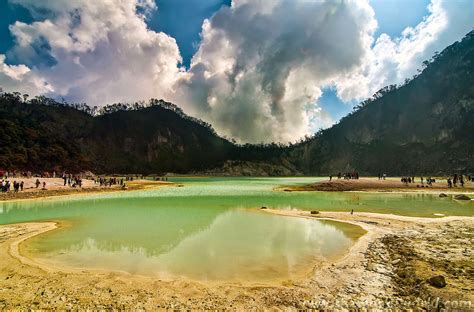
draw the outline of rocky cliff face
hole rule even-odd
[[[350,170],[356,170],[366,173],[375,174],[382,172],[397,174],[424,173],[429,174],[454,172],[474,172],[474,35],[472,31],[460,42],[454,44],[435,56],[431,63],[427,63],[421,74],[403,86],[396,88],[387,88],[352,114],[342,119],[339,123],[308,142],[304,143],[290,152],[288,157],[305,173],[324,174]]]

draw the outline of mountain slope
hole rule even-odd
[[[290,158],[307,174],[324,174],[355,170],[365,173],[375,174],[383,172],[391,174],[409,174],[424,173],[429,174],[455,172],[474,172],[474,33],[470,32],[463,40],[452,45],[436,56],[420,75],[400,88],[387,88],[352,114],[344,118],[336,125],[324,131],[320,135],[296,148],[290,154]]]
[[[56,103],[48,99],[33,100],[25,104],[19,96],[3,93],[0,97],[0,168],[37,171],[64,170],[76,171],[91,170],[98,172],[144,173],[177,172],[185,172],[216,166],[228,158],[234,148],[233,144],[217,136],[212,129],[197,122],[181,113],[160,105],[132,110],[119,110],[94,117],[77,109]],[[169,103],[160,102],[172,107]]]

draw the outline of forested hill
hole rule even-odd
[[[387,173],[395,175],[463,173],[474,173],[474,32],[470,32],[463,40],[452,45],[425,63],[421,74],[401,86],[388,86],[364,102],[332,128],[322,131],[310,139],[295,145],[284,147],[274,144],[263,146],[248,145],[238,146],[218,136],[208,124],[186,115],[176,105],[156,100],[143,104],[126,105],[120,104],[105,107],[98,111],[83,105],[65,105],[43,97],[28,100],[19,94],[0,93],[0,169],[43,171],[76,171],[91,170],[98,173],[155,173],[174,172],[178,173],[207,172],[211,174],[254,175],[328,174],[356,170],[363,174]]]
[[[42,97],[26,101],[18,94],[3,93],[0,97],[0,138],[1,142],[0,169],[11,169],[41,171],[64,170],[74,171],[91,170],[97,172],[140,173],[185,172],[217,166],[230,156],[235,145],[216,135],[210,126],[200,121],[184,115],[181,110],[172,104],[161,101],[151,100],[147,107],[127,107],[120,104],[103,108],[99,115],[93,116],[93,110],[83,105],[72,107]]]
[[[470,32],[461,42],[455,43],[423,64],[424,69],[418,76],[400,87],[387,87],[378,92],[373,98],[361,103],[355,111],[341,120],[338,124],[324,131],[311,140],[294,149],[289,156],[302,171],[308,174],[323,174],[349,170],[357,170],[364,173],[414,174],[419,173],[429,174],[461,172],[474,173],[474,32]]]

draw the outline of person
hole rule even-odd
[[[448,187],[451,188],[452,187],[452,183],[451,178],[448,178],[447,181]]]
[[[35,185],[36,183],[36,188],[38,188],[40,184],[40,183],[39,179],[36,179]]]
[[[41,189],[46,190],[46,183],[44,180],[43,184],[43,188]]]
[[[462,174],[461,173],[459,180],[462,188],[463,186],[464,188],[464,178]]]
[[[332,179],[332,175],[330,175],[329,178],[330,182]]]
[[[20,191],[23,191],[24,186],[24,182],[22,180],[20,183]]]
[[[354,211],[353,208],[351,211],[351,215],[353,215]]]

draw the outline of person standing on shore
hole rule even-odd
[[[35,186],[36,184],[36,188],[38,188],[40,184],[40,183],[39,179],[36,179]]]
[[[20,183],[20,191],[23,191],[24,186],[24,182],[22,180]]]

